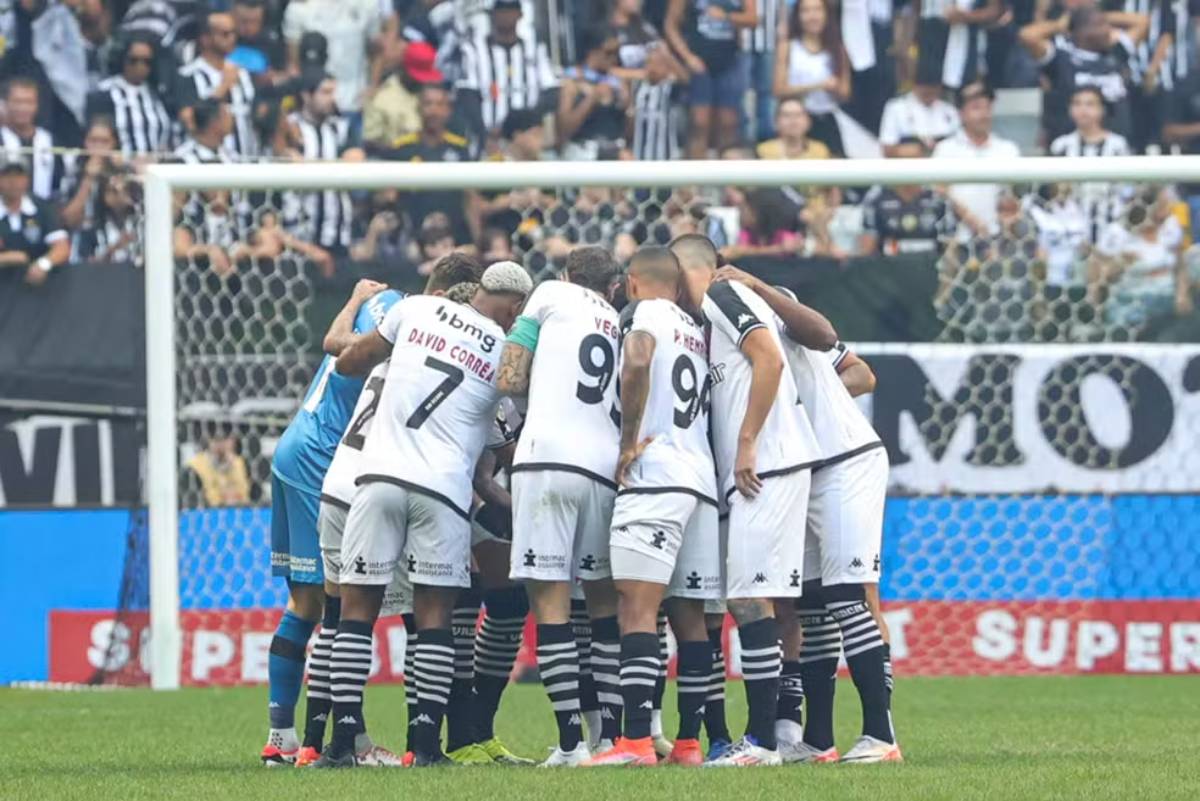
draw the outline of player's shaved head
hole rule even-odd
[[[669,248],[679,260],[681,268],[685,270],[704,269],[715,271],[718,267],[720,258],[717,248],[709,238],[701,234],[689,233],[677,237],[670,243]]]
[[[628,292],[630,300],[637,300],[661,297],[677,300],[681,285],[682,273],[678,258],[668,247],[648,246],[640,249],[631,257],[628,270]]]
[[[613,285],[614,279],[620,271],[620,266],[608,250],[594,245],[575,249],[568,254],[566,261],[566,274],[571,283],[590,289],[606,297]]]
[[[429,295],[436,294],[444,294],[457,284],[470,282],[477,283],[481,280],[483,272],[483,266],[474,256],[456,251],[448,254],[439,260],[435,265],[425,286],[424,293]]]

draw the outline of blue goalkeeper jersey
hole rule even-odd
[[[319,496],[324,477],[332,460],[338,443],[348,425],[365,379],[340,375],[335,368],[336,357],[325,355],[305,395],[302,405],[278,442],[272,464],[272,473],[282,481],[300,490]],[[401,293],[389,289],[377,294],[363,303],[357,314],[353,328],[354,332],[360,334],[374,330],[383,320],[390,307],[405,296]]]

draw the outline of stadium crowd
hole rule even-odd
[[[1200,6],[1187,0],[1020,0],[873,0],[207,0],[0,0],[0,155],[0,277],[37,286],[59,265],[90,261],[141,261],[139,168],[152,161],[213,162],[347,160],[432,161],[570,159],[1016,157],[1022,148],[992,129],[996,90],[1041,87],[1040,133],[1023,150],[1084,158],[1137,153],[1200,153],[1200,84],[1195,45]],[[268,197],[217,192],[177,199],[176,253],[226,276],[254,259],[298,256],[329,278],[347,261],[403,260],[423,275],[451,249],[473,249],[490,260],[518,257],[536,274],[558,267],[577,244],[605,244],[625,259],[637,246],[696,230],[711,236],[730,258],[937,254],[942,283],[938,299],[953,317],[956,275],[989,275],[993,290],[1103,302],[1106,323],[1132,328],[1193,310],[1187,249],[1200,228],[1200,184],[1146,189],[1104,183],[1016,190],[996,185],[863,190],[727,189],[719,193],[558,192],[277,193]]]

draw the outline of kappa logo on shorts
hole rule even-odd
[[[537,556],[532,549],[528,549],[525,553],[523,559],[523,565],[526,567],[535,567]]]
[[[665,531],[656,531],[652,536],[650,544],[656,549],[663,550],[666,537]]]
[[[594,554],[586,554],[580,561],[579,569],[590,571],[596,569],[596,560]]]
[[[701,585],[701,577],[694,569],[686,578],[686,585],[687,589],[700,589]]]
[[[790,587],[799,587],[800,583],[801,575],[799,571],[794,569],[790,575]]]
[[[367,573],[365,560],[360,556],[355,559],[354,573],[361,575],[365,575]]]
[[[407,571],[410,573],[415,572],[417,567],[417,561],[413,555],[410,553],[407,557]]]
[[[766,574],[759,572],[761,573],[756,573],[753,579],[753,583],[760,584],[766,583],[767,579]]]

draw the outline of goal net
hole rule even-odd
[[[890,161],[168,166],[150,167],[146,181],[148,375],[149,381],[148,536],[130,538],[140,549],[125,580],[143,588],[125,611],[124,648],[111,649],[105,679],[170,686],[264,681],[270,633],[287,597],[283,583],[270,577],[270,463],[274,447],[313,375],[330,310],[347,297],[351,282],[330,282],[308,257],[303,220],[272,254],[222,260],[241,241],[252,243],[288,209],[301,214],[317,205],[293,201],[315,191],[349,191],[369,227],[374,191],[399,189],[401,214],[407,192],[476,191],[487,205],[480,233],[481,254],[521,260],[538,281],[554,278],[571,248],[588,243],[610,247],[622,261],[638,247],[694,231],[710,235],[734,263],[794,292],[827,314],[879,377],[877,391],[861,401],[885,443],[893,466],[882,553],[883,593],[898,673],[925,674],[1200,670],[1200,526],[1197,505],[1200,348],[1170,343],[1190,320],[1190,286],[1200,274],[1175,182],[1200,179],[1200,159],[1180,158],[1026,159],[1006,163],[899,159]],[[384,625],[376,642],[376,681],[400,677],[403,634]],[[212,481],[196,463],[199,457],[237,460],[245,465],[245,480]],[[392,256],[413,264],[387,277],[419,287],[421,253],[398,246]],[[171,236],[182,226],[200,246],[181,252]]]

